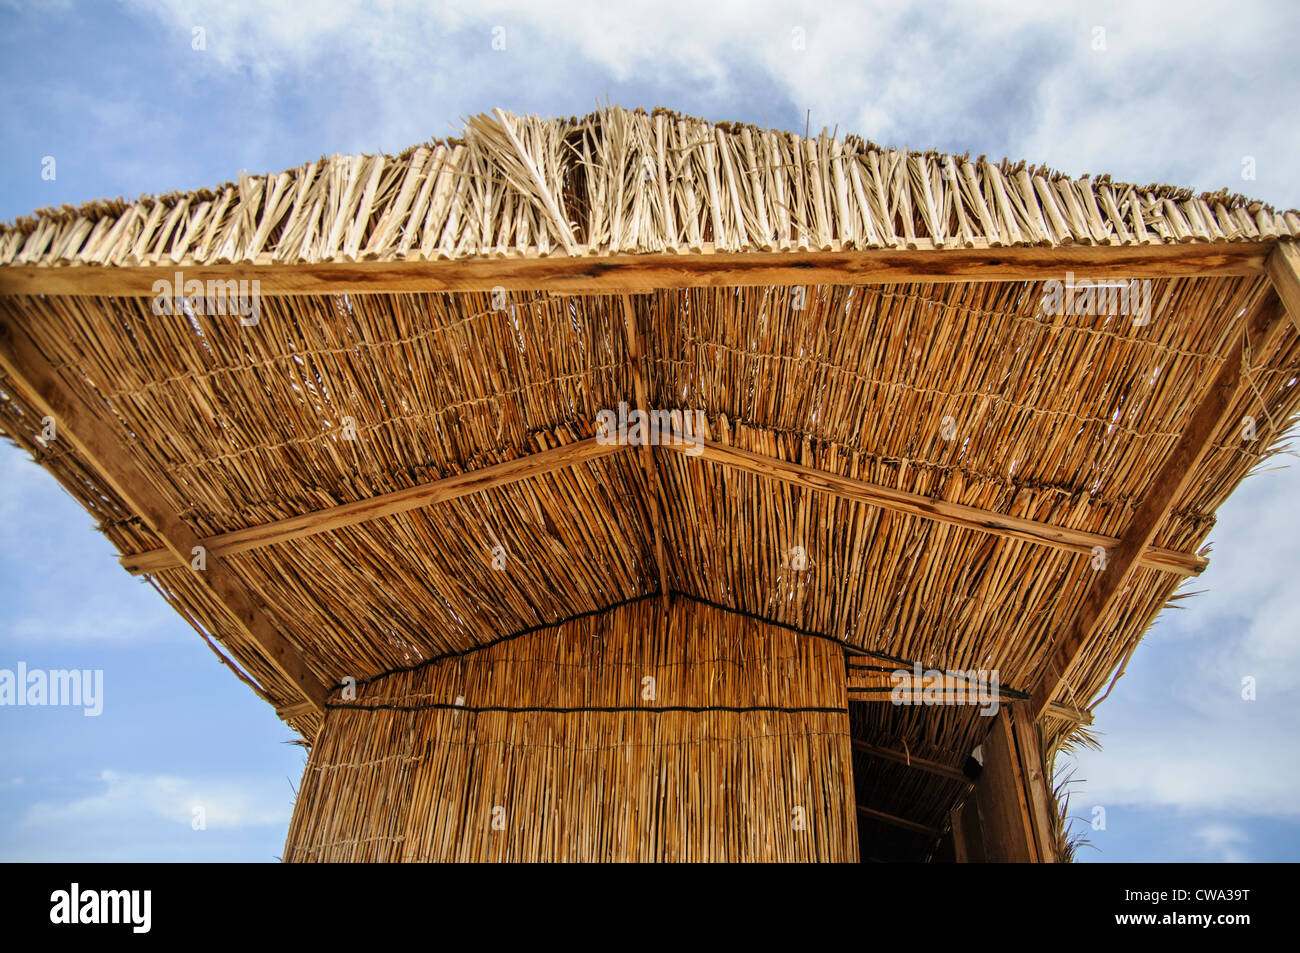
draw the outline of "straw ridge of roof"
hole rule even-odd
[[[351,701],[337,701],[311,754],[286,842],[285,861],[621,861],[786,860],[857,861],[848,718],[840,653],[836,646],[693,603],[666,617],[652,601],[644,600],[476,653],[365,685]]]
[[[541,119],[496,112],[469,118],[461,138],[431,142],[395,156],[381,155],[332,156],[277,174],[239,176],[239,181],[213,189],[44,210],[0,228],[0,265],[192,265],[233,263],[291,263],[631,252],[897,248],[1081,244],[1140,245],[1202,241],[1247,241],[1300,235],[1300,212],[1282,211],[1225,190],[1197,195],[1186,189],[1113,183],[1107,176],[1074,178],[1022,163],[881,148],[853,136],[839,140],[824,132],[814,138],[735,124],[712,124],[658,109],[653,115],[610,107],[578,120]]]

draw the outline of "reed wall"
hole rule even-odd
[[[637,601],[420,668],[380,677],[336,693],[305,771],[286,845],[285,861],[856,861],[858,853],[843,656],[838,646],[684,599],[674,599],[666,615],[657,597]]]

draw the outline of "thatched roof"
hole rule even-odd
[[[971,708],[878,705],[881,672],[903,662],[953,670],[998,669],[1004,691],[1045,713],[1049,734],[1069,731],[1107,684],[1183,579],[1198,572],[1216,509],[1295,419],[1300,342],[1271,289],[1270,273],[1285,298],[1299,216],[1234,196],[1066,177],[1017,163],[881,149],[857,139],[813,138],[610,108],[576,121],[477,116],[459,138],[391,156],[341,156],[212,190],[42,212],[0,230],[0,318],[4,349],[0,426],[92,511],[130,569],[148,573],[168,601],[243,669],[253,687],[310,739],[326,693],[347,678],[374,679],[661,592],[837,642],[859,659],[848,680],[860,741],[955,767],[988,727]],[[597,415],[620,404],[703,413],[707,438],[701,454],[604,446],[595,440]],[[252,327],[226,314],[156,315],[150,306],[156,280],[260,280],[260,318]],[[1044,314],[1045,283],[1084,276],[1150,280],[1151,321],[1120,314]],[[883,805],[912,804],[937,825],[961,784],[882,759],[857,767]],[[43,444],[38,421],[53,408],[72,438]],[[190,571],[190,542],[210,550],[208,570]]]

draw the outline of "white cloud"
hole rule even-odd
[[[191,828],[195,808],[203,808],[207,830],[225,830],[286,823],[291,810],[290,799],[282,785],[224,780],[198,780],[161,776],[124,774],[105,769],[100,776],[94,793],[59,803],[41,802],[30,806],[22,822],[24,827],[48,830],[56,828],[97,828],[102,826],[161,820]]]
[[[1221,823],[1211,823],[1200,827],[1193,831],[1193,835],[1207,852],[1216,855],[1218,859],[1224,862],[1244,862],[1249,859],[1243,847],[1250,842],[1250,837],[1244,830],[1237,826]]]
[[[892,146],[966,148],[1053,164],[1072,174],[1107,171],[1144,182],[1178,173],[1196,187],[1228,187],[1284,204],[1300,201],[1300,176],[1288,160],[1300,144],[1296,124],[1275,122],[1270,104],[1298,91],[1294,74],[1274,72],[1260,89],[1250,83],[1249,68],[1272,55],[1287,56],[1290,12],[1224,3],[1143,6],[1120,2],[1051,4],[984,0],[953,5],[905,5],[881,1],[830,8],[771,0],[701,4],[692,0],[613,2],[428,4],[317,0],[305,17],[298,2],[208,2],[204,0],[132,0],[135,10],[162,23],[179,42],[198,24],[208,30],[208,55],[228,70],[249,70],[268,84],[294,76],[345,74],[373,97],[366,130],[387,143],[398,134],[411,142],[446,130],[415,130],[409,122],[434,90],[441,101],[512,107],[541,87],[570,100],[556,111],[587,111],[606,90],[573,84],[577,76],[694,97],[703,88],[713,100],[744,101],[755,77],[762,77],[797,116],[811,109],[814,128],[833,125]],[[1259,180],[1241,182],[1240,157],[1258,152]],[[506,30],[507,51],[491,53],[491,29]],[[1206,82],[1205,64],[1229,64],[1239,70],[1214,69],[1214,83]],[[1104,31],[1104,49],[1094,49],[1098,30]]]

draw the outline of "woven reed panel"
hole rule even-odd
[[[503,642],[469,655],[361,683],[350,700],[337,691],[305,772],[285,850],[286,861],[854,861],[858,854],[843,657],[836,645],[678,598],[666,617],[654,597]]]

